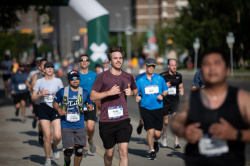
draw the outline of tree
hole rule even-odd
[[[250,49],[248,46],[250,42],[250,14],[249,16],[250,1],[240,0],[237,1],[233,0],[216,0],[218,1],[210,0],[189,0],[189,5],[180,11],[180,17],[176,19],[174,27],[166,28],[165,32],[166,31],[172,35],[175,45],[179,48],[184,49],[188,49],[192,55],[193,51],[193,42],[197,36],[200,40],[201,52],[206,49],[210,47],[219,47],[225,51],[229,51],[226,41],[226,37],[229,32],[233,32],[235,37],[235,42],[234,46],[235,54],[235,60],[238,60],[240,56],[243,56],[243,58],[250,58]],[[242,55],[239,55],[240,52]]]

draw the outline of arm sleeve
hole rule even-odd
[[[40,79],[38,79],[35,84],[33,88],[34,91],[40,91],[39,87],[40,85]]]
[[[163,91],[168,91],[168,88],[166,83],[163,77],[161,75],[162,88],[164,89],[161,91],[165,92]]]
[[[60,103],[62,100],[63,95],[62,95],[64,92],[64,88],[61,88],[56,94],[54,98],[54,101],[58,103]]]
[[[196,72],[193,79],[192,84],[192,86],[198,87],[198,78],[197,78],[198,76],[198,72]]]
[[[103,84],[103,79],[102,74],[99,74],[96,79],[92,87],[92,91],[93,90],[97,92],[100,92],[102,88]]]
[[[130,84],[131,90],[133,90],[137,89],[137,87],[134,79],[132,75],[131,76],[131,86]]]
[[[12,75],[11,78],[9,86],[9,91],[11,92],[12,91],[12,87],[14,82],[14,75]]]

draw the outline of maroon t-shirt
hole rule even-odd
[[[113,122],[123,120],[128,118],[129,117],[127,109],[127,105],[126,96],[124,90],[127,88],[129,83],[130,85],[131,90],[137,89],[133,76],[123,71],[122,72],[119,76],[113,75],[110,70],[107,70],[98,75],[91,89],[97,92],[104,92],[108,91],[116,84],[121,87],[120,88],[121,93],[116,95],[106,97],[101,100],[101,106],[100,121],[103,122]],[[123,110],[123,117],[115,119],[109,119],[108,112],[108,107],[113,107],[116,106],[122,106]]]

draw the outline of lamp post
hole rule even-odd
[[[194,41],[193,46],[195,53],[195,67],[194,65],[195,69],[195,73],[197,71],[197,67],[198,55],[198,51],[200,47],[200,45],[199,38],[195,38],[195,43]]]
[[[121,26],[121,18],[120,20],[121,14],[120,13],[116,13],[115,15],[117,18],[117,28],[118,30],[117,34],[118,42],[118,46],[122,46],[122,38],[120,30]]]
[[[233,78],[233,45],[235,41],[234,34],[231,32],[229,32],[227,37],[226,38],[227,43],[229,48],[230,48],[230,53],[231,67],[231,75]]]

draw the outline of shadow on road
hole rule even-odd
[[[6,121],[16,122],[20,122],[21,124],[21,119],[19,118],[13,118],[9,119],[6,119]]]
[[[136,137],[131,137],[130,141],[137,142],[137,144],[143,144],[148,145],[147,142],[148,141],[144,138]]]
[[[184,159],[184,153],[177,151],[172,151],[171,153],[165,155],[169,157],[174,157]]]
[[[25,132],[20,132],[20,134],[25,134],[31,136],[37,136],[38,134],[38,132],[34,131],[23,131]]]
[[[128,148],[129,155],[130,154],[131,154],[142,157],[144,158],[148,156],[148,154],[147,150],[134,149]]]
[[[44,165],[45,161],[45,157],[44,156],[36,155],[31,155],[28,157],[24,157],[21,159],[28,160],[29,160],[35,163],[40,163],[38,164]],[[51,160],[51,164],[54,166],[60,166],[53,160]]]
[[[42,147],[38,142],[38,140],[30,140],[26,141],[23,141],[24,144],[28,144],[32,146]]]

